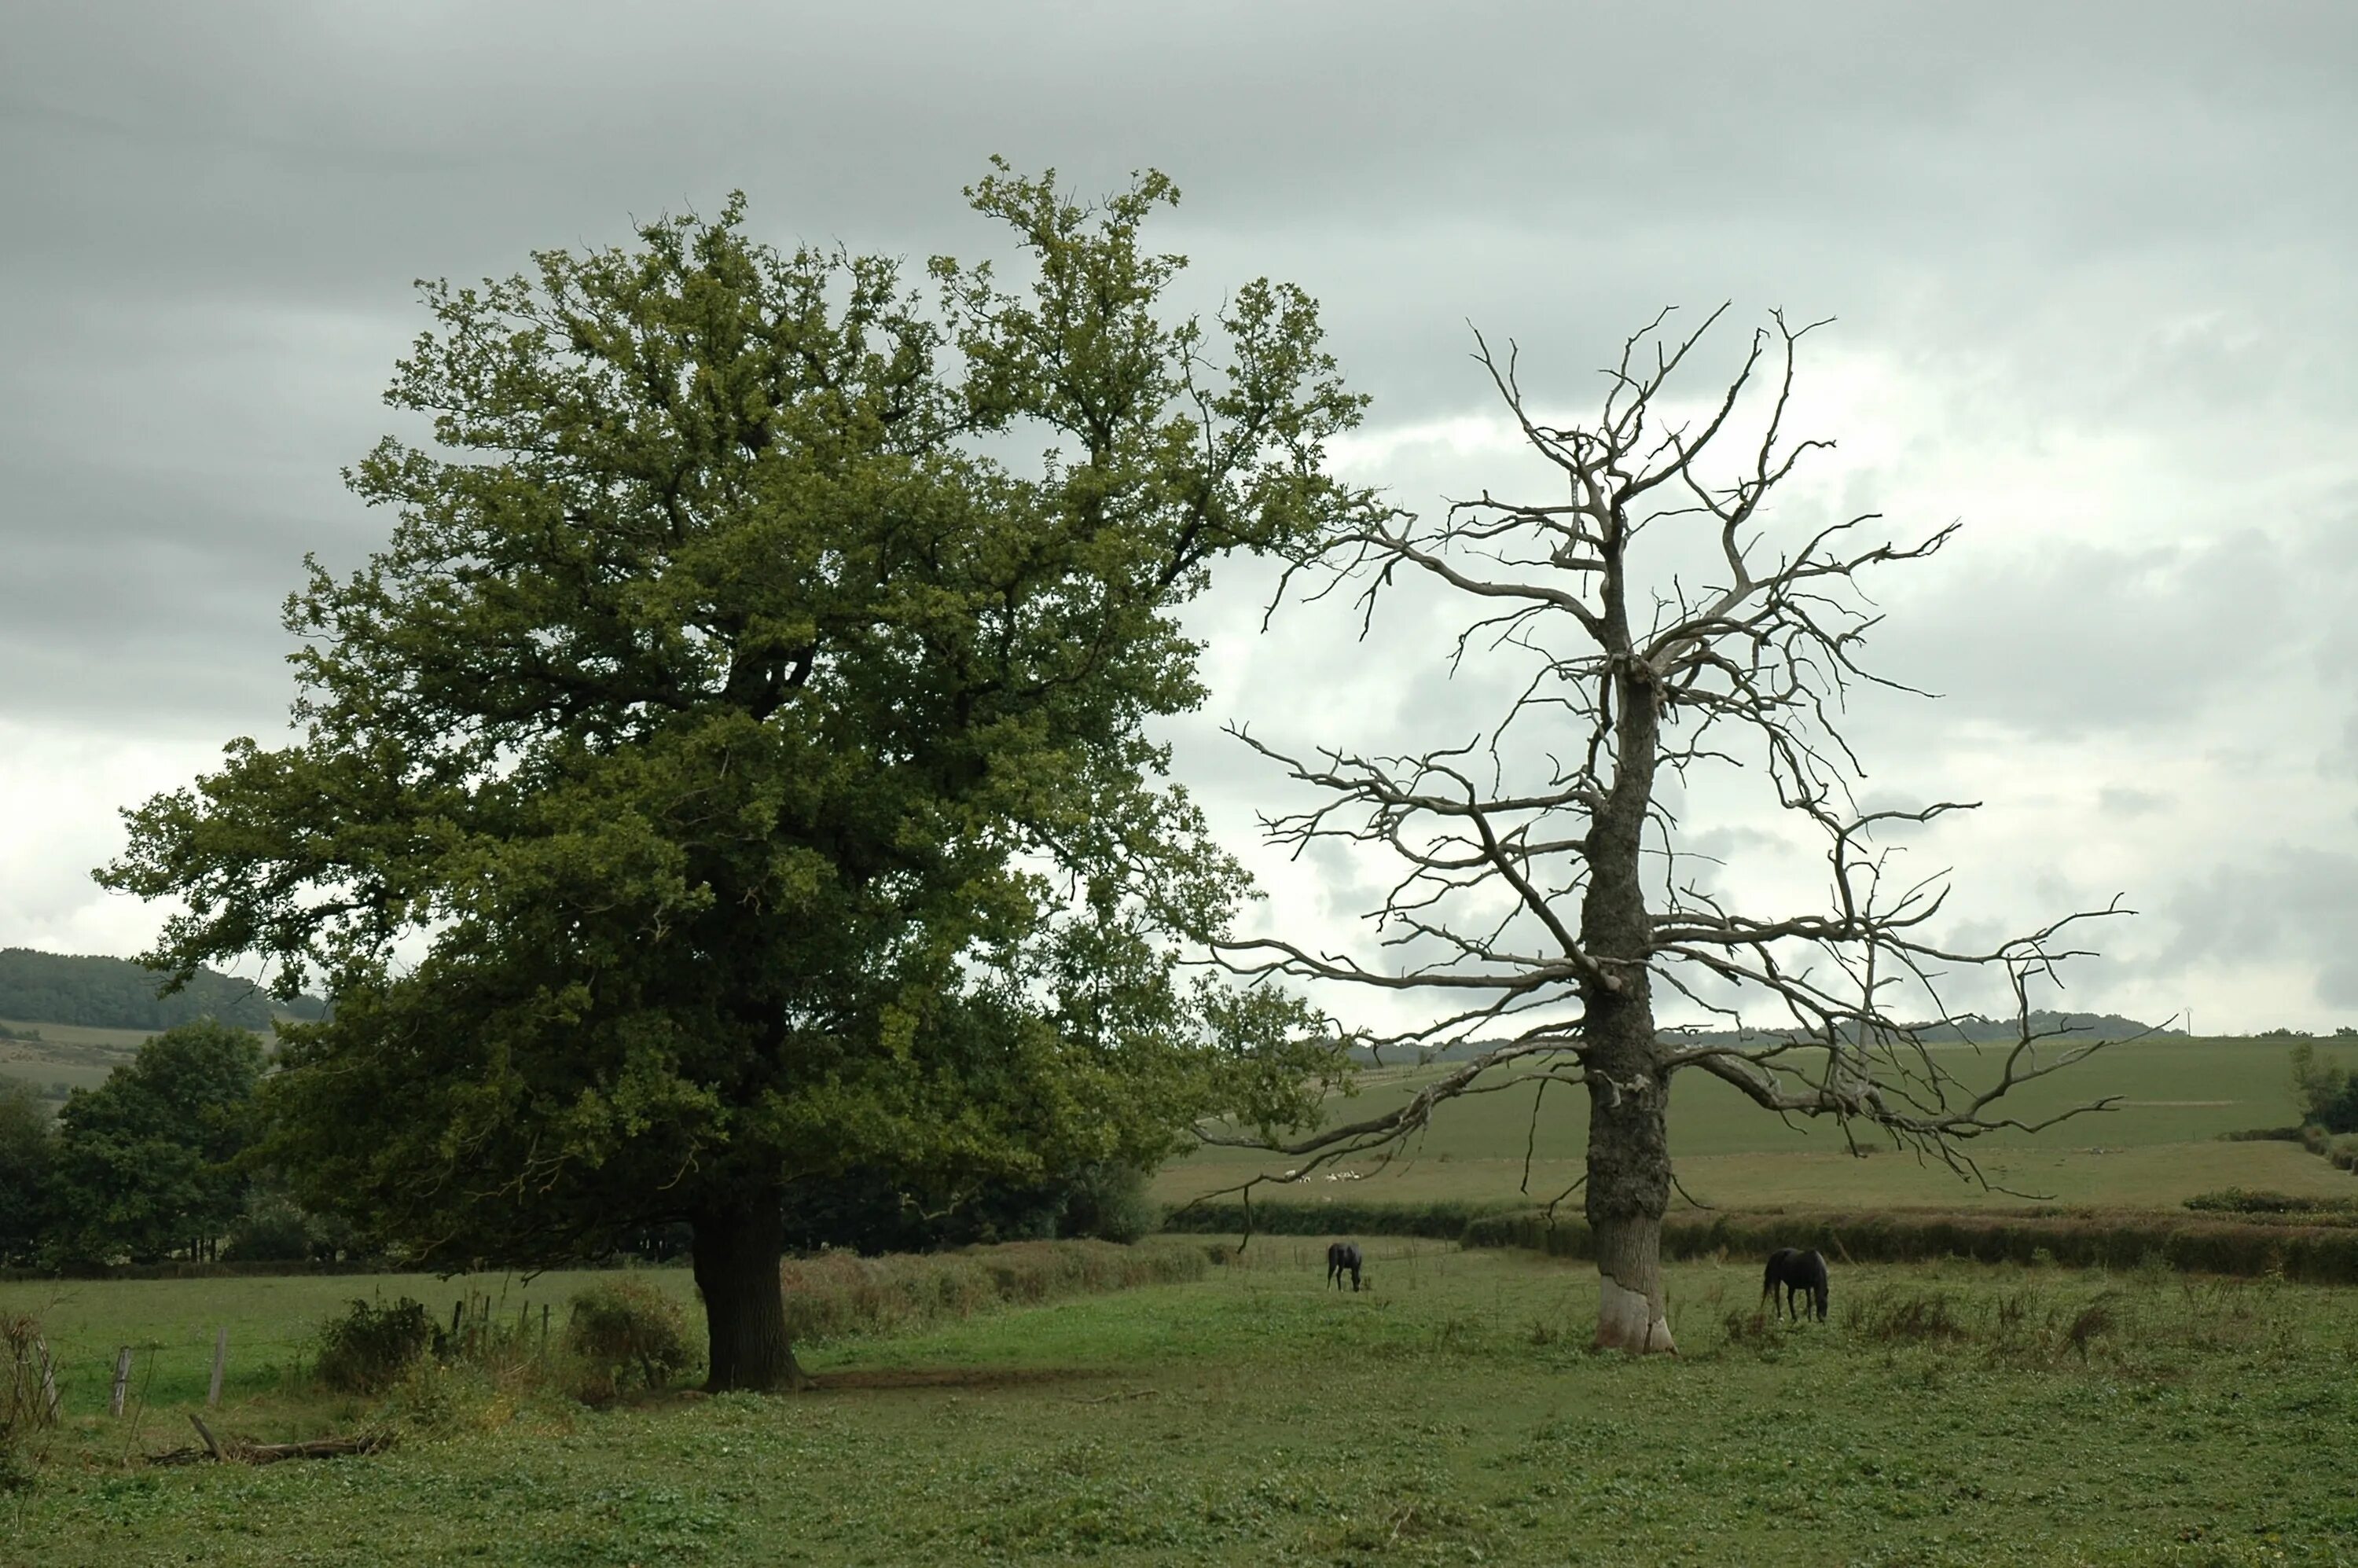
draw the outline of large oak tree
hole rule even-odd
[[[1176,192],[1155,174],[1094,208],[1001,167],[968,195],[1012,231],[1029,287],[1004,288],[991,267],[936,259],[921,290],[889,259],[757,243],[741,210],[644,224],[633,247],[538,254],[531,274],[472,287],[425,286],[435,323],[398,367],[387,401],[430,422],[430,440],[387,439],[347,476],[358,495],[395,514],[390,544],[346,578],[317,566],[287,610],[301,690],[289,744],[233,743],[222,770],[128,813],[130,845],[103,882],[185,903],[150,960],[187,974],[200,962],[260,954],[283,994],[317,974],[333,989],[332,1019],[293,1030],[268,1093],[274,1150],[312,1206],[339,1207],[429,1260],[549,1262],[651,1224],[686,1221],[710,1332],[710,1388],[773,1388],[795,1377],[778,1294],[781,1193],[790,1181],[883,1168],[933,1192],[1165,1153],[1191,1118],[1220,1107],[1271,1123],[1300,1111],[1319,1056],[1285,998],[1182,981],[1175,939],[1218,933],[1243,889],[1145,730],[1201,698],[1178,611],[1224,551],[1296,551],[1358,503],[1326,475],[1324,442],[1357,420],[1304,295],[1261,280],[1238,288],[1215,323],[1170,317],[1162,298],[1181,261],[1141,248],[1141,224]]]

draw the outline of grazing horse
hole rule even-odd
[[[1826,1319],[1829,1290],[1825,1260],[1816,1250],[1801,1251],[1789,1248],[1778,1249],[1768,1258],[1764,1277],[1762,1299],[1768,1302],[1780,1285],[1785,1289],[1782,1311],[1790,1312],[1797,1322],[1804,1314],[1793,1305],[1796,1292],[1806,1295],[1820,1321]]]
[[[1355,1293],[1361,1289],[1362,1253],[1355,1243],[1335,1242],[1326,1249],[1327,1275],[1331,1286],[1339,1289],[1343,1273],[1347,1271],[1351,1278],[1351,1288]]]

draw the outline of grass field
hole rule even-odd
[[[2320,1196],[2358,1193],[2358,1180],[2286,1143],[2216,1141],[2220,1133],[2298,1120],[2283,1042],[2155,1040],[2122,1044],[2024,1090],[2016,1112],[2030,1121],[2071,1104],[2119,1095],[2120,1108],[2071,1119],[2034,1137],[2001,1131],[1972,1146],[1992,1184],[2044,1200],[2115,1207],[2169,1207],[2198,1193],[2234,1184]],[[1864,1161],[1849,1156],[1834,1127],[1768,1116],[1721,1082],[1691,1070],[1675,1080],[1670,1136],[1680,1179],[1692,1197],[1710,1205],[2020,1205],[2026,1198],[1963,1184],[1946,1170],[1883,1146]],[[1576,1089],[1549,1088],[1534,1122],[1535,1085],[1450,1101],[1436,1111],[1432,1128],[1388,1164],[1372,1160],[1321,1170],[1303,1184],[1260,1189],[1261,1195],[1294,1202],[1347,1192],[1357,1201],[1510,1201],[1521,1195],[1526,1149],[1531,1158],[1528,1194],[1542,1202],[1567,1189],[1581,1173],[1586,1130],[1585,1097]],[[1238,1150],[1208,1149],[1169,1165],[1156,1178],[1155,1195],[1180,1203],[1260,1171],[1282,1173],[1285,1160]],[[1336,1101],[1338,1118],[1358,1119],[1396,1102],[1444,1068],[1370,1071],[1356,1098]],[[1944,1047],[1942,1054],[1969,1080],[1996,1071],[1995,1048]]]
[[[0,1507],[0,1561],[33,1563],[2259,1563],[2358,1558],[2358,1519],[2343,1457],[2357,1415],[2358,1299],[2328,1290],[1963,1266],[1839,1271],[1832,1322],[1779,1328],[1758,1322],[1752,1261],[1674,1266],[1670,1289],[1682,1357],[1639,1362],[1585,1353],[1594,1275],[1528,1255],[1402,1241],[1372,1245],[1368,1294],[1324,1292],[1318,1240],[1265,1238],[1203,1281],[989,1314],[920,1335],[838,1342],[806,1358],[832,1386],[788,1399],[668,1397],[600,1411],[488,1388],[448,1398],[389,1454],[258,1469],[124,1465],[105,1421],[81,1421],[35,1490]],[[295,1292],[203,1300],[212,1282],[96,1286],[58,1313],[99,1337],[158,1313],[194,1325],[234,1305],[247,1340],[291,1343],[319,1281]]]
[[[188,1429],[179,1411],[202,1406],[218,1329],[231,1332],[223,1395],[224,1422],[263,1441],[308,1436],[359,1411],[351,1404],[322,1403],[299,1384],[318,1324],[358,1298],[391,1302],[406,1294],[424,1303],[445,1325],[456,1303],[473,1296],[490,1296],[503,1322],[553,1305],[559,1320],[571,1295],[602,1275],[586,1271],[554,1271],[535,1276],[325,1275],[142,1281],[0,1281],[0,1314],[25,1314],[38,1320],[55,1362],[68,1417],[96,1421],[106,1408],[117,1351],[125,1345],[135,1348],[134,1394],[144,1396],[157,1425],[176,1444]],[[686,1303],[693,1299],[693,1282],[683,1270],[649,1270],[643,1276]]]
[[[0,1019],[0,1025],[16,1033],[38,1034],[36,1040],[0,1037],[0,1075],[20,1079],[44,1091],[59,1083],[70,1087],[95,1087],[115,1066],[130,1063],[139,1045],[152,1036],[152,1031],[110,1029]]]

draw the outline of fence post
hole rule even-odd
[[[39,1362],[47,1421],[53,1425],[60,1418],[61,1396],[55,1379],[54,1365],[46,1346],[45,1337],[36,1335],[34,1345]]]
[[[132,1365],[133,1350],[129,1345],[119,1347],[110,1395],[109,1412],[110,1417],[120,1417],[123,1413]]]
[[[209,1408],[219,1406],[224,1379],[228,1330],[225,1325],[217,1331],[207,1403]]]

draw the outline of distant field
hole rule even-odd
[[[116,1066],[130,1061],[140,1044],[154,1035],[155,1031],[114,1029],[1,1019],[0,1024],[17,1033],[38,1033],[38,1041],[0,1038],[0,1074],[24,1080],[41,1089],[61,1082],[70,1087],[94,1087]]]
[[[0,1026],[19,1034],[38,1034],[38,1040],[0,1038],[0,1074],[26,1081],[43,1090],[61,1083],[70,1087],[95,1087],[115,1068],[130,1062],[140,1045],[161,1031],[97,1027],[0,1018]],[[265,1033],[261,1036],[265,1051],[275,1046],[276,1034]]]
[[[2021,1092],[2013,1112],[2033,1122],[2072,1103],[2118,1094],[2120,1108],[2073,1119],[2034,1137],[2008,1130],[1971,1146],[1991,1183],[2056,1201],[2125,1207],[2172,1206],[2188,1195],[2224,1186],[2268,1187],[2310,1196],[2358,1194],[2358,1180],[2288,1143],[2216,1141],[2219,1133],[2297,1121],[2285,1042],[2169,1040],[2124,1044]],[[1924,1206],[2015,1205],[2025,1200],[1962,1184],[1950,1172],[1880,1144],[1865,1161],[1850,1157],[1833,1126],[1765,1115],[1726,1085],[1691,1069],[1675,1080],[1670,1135],[1680,1180],[1698,1201],[1733,1206],[1848,1204],[1867,1201]],[[1304,1184],[1260,1191],[1290,1201],[1344,1193],[1357,1200],[1516,1199],[1531,1147],[1530,1195],[1544,1202],[1580,1176],[1587,1130],[1585,1094],[1552,1087],[1533,1124],[1534,1085],[1524,1085],[1444,1104],[1429,1132],[1409,1143],[1394,1162],[1325,1168]],[[1153,1191],[1163,1201],[1184,1201],[1260,1171],[1282,1172],[1282,1158],[1213,1148],[1172,1163],[1158,1175]],[[1336,1119],[1357,1119],[1397,1102],[1446,1068],[1371,1071],[1356,1098],[1334,1102]],[[1967,1079],[1996,1071],[1998,1047],[1947,1047],[1941,1054]],[[1362,1179],[1326,1179],[1357,1169]]]

